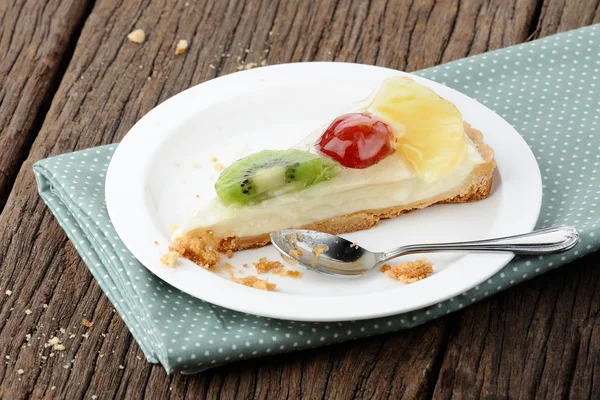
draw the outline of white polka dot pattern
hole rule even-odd
[[[564,254],[533,258],[517,258],[492,278],[455,298],[415,312],[369,321],[331,323],[316,323],[281,321],[244,314],[221,308],[191,297],[162,282],[143,267],[121,243],[107,215],[104,197],[104,175],[116,146],[106,146],[43,160],[33,166],[40,194],[76,247],[78,252],[133,334],[149,361],[162,363],[168,373],[177,370],[195,371],[236,360],[309,348],[412,327],[462,308],[504,289],[599,249],[600,153],[598,72],[600,67],[600,30],[593,26],[506,49],[469,58],[422,71],[418,74],[454,88],[478,100],[504,117],[523,135],[538,160],[543,176],[543,204],[538,227],[560,224],[573,224],[580,230],[582,241],[574,250]]]

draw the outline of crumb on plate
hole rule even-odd
[[[169,247],[169,250],[177,253],[181,256],[212,272],[219,272],[219,263],[221,260],[221,255],[218,250],[219,239],[218,241],[211,232],[199,232],[193,236],[185,236],[175,239],[173,245]]]
[[[179,257],[179,253],[175,251],[170,251],[166,253],[160,258],[161,263],[166,266],[170,268],[175,268],[176,265]]]
[[[380,270],[388,276],[393,279],[399,280],[405,283],[412,283],[423,279],[431,275],[433,271],[432,266],[433,264],[425,259],[421,259],[416,261],[410,261],[404,262],[392,267],[388,264],[383,265]]]
[[[258,262],[254,263],[253,264],[259,274],[265,273],[269,271],[284,266],[278,261],[268,261],[266,257],[261,257]]]
[[[266,280],[260,279],[255,276],[249,276],[241,278],[231,277],[231,280],[237,283],[250,287],[257,289],[269,291],[274,291],[276,287],[276,284],[270,283]]]

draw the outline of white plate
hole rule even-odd
[[[159,263],[160,255],[167,251],[170,225],[183,222],[202,203],[215,195],[212,186],[218,175],[210,158],[215,156],[225,165],[249,152],[290,147],[318,127],[333,119],[354,103],[364,98],[387,77],[407,74],[397,71],[373,66],[339,63],[299,63],[273,66],[244,71],[218,78],[186,90],[161,104],[146,115],[133,127],[118,147],[109,167],[106,183],[106,199],[111,220],[123,242],[138,260],[157,276],[188,294],[218,305],[243,312],[283,319],[313,321],[336,321],[374,318],[415,310],[458,295],[492,276],[513,258],[511,254],[449,254],[428,256],[434,263],[434,274],[425,280],[407,285],[391,280],[377,270],[360,279],[350,280],[327,277],[307,270],[301,280],[274,276],[268,279],[278,285],[276,292],[267,292],[242,286],[184,260],[173,270]],[[458,107],[466,121],[483,132],[485,142],[494,149],[497,164],[492,195],[488,199],[470,204],[439,205],[390,220],[371,230],[344,235],[372,250],[381,250],[409,243],[470,240],[527,232],[533,229],[539,214],[542,192],[540,172],[534,157],[524,140],[506,121],[476,101],[454,90],[423,78],[412,76],[418,82],[429,87]],[[238,268],[263,256],[280,259],[272,245],[261,249],[238,252],[230,262]]]

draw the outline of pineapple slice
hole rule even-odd
[[[442,98],[430,89],[419,84],[409,78],[403,77],[396,77],[385,80],[382,86],[374,96],[367,111],[381,118],[392,126],[396,139],[396,151],[409,162],[418,176],[428,182],[434,182],[452,170],[462,159],[466,153],[467,145],[462,116],[458,110],[453,104]]]

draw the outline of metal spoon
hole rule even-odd
[[[575,227],[563,226],[559,226],[539,230],[524,234],[499,238],[465,242],[430,244],[418,244],[402,246],[388,251],[380,252],[371,252],[341,237],[316,231],[295,229],[279,231],[271,234],[271,241],[280,253],[285,256],[297,260],[299,264],[318,272],[339,277],[360,277],[370,270],[394,258],[404,255],[416,253],[457,251],[480,252],[508,252],[531,255],[552,254],[566,251],[574,247],[579,241],[579,235]]]

